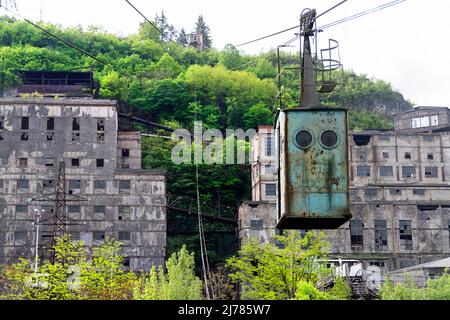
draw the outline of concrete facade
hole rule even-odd
[[[86,99],[14,99],[0,99],[0,263],[8,263],[20,257],[30,258],[35,256],[35,209],[43,212],[40,244],[46,245],[51,237],[50,217],[54,209],[54,203],[31,200],[55,192],[59,163],[64,161],[66,170],[66,193],[81,196],[82,201],[67,201],[68,231],[74,240],[83,240],[90,247],[98,245],[107,237],[115,238],[124,243],[123,251],[126,266],[133,270],[149,270],[152,265],[163,265],[165,256],[166,234],[166,199],[165,172],[141,170],[140,132],[123,132],[118,130],[118,119],[115,101]],[[41,247],[41,255],[49,251]]]
[[[406,267],[450,256],[450,133],[445,132],[429,134],[413,134],[405,132],[392,132],[366,131],[349,134],[350,178],[350,196],[352,219],[336,230],[324,230],[332,246],[330,254],[331,258],[353,259],[363,261],[365,267],[374,266],[380,267],[382,272]],[[262,201],[267,199],[254,198],[252,202],[244,202],[239,210],[241,244],[247,237],[255,237],[262,241],[271,238],[276,232],[276,200]],[[255,174],[259,163],[252,163],[252,178],[261,180],[252,182],[253,188],[265,183],[276,183],[276,177],[263,176]],[[264,150],[260,145],[261,138],[255,137],[252,142],[252,150]],[[264,225],[255,230],[250,223],[254,219],[260,222],[253,221],[253,226]],[[268,134],[269,128],[264,128],[264,135]],[[256,191],[252,195],[261,194]],[[275,162],[275,155],[271,161]],[[254,155],[257,162],[258,156]]]

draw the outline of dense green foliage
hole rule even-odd
[[[84,49],[117,69],[113,70],[69,47],[25,22],[4,16],[0,18],[0,92],[20,83],[16,70],[76,70],[93,67],[95,79],[101,83],[100,97],[115,99],[138,110],[147,112],[149,120],[174,128],[185,128],[192,131],[194,120],[203,121],[203,128],[216,128],[223,131],[227,128],[255,128],[260,124],[273,124],[273,112],[277,88],[274,82],[276,75],[276,57],[274,52],[252,56],[244,55],[231,45],[227,45],[223,51],[218,51],[212,47],[212,33],[202,15],[197,19],[195,31],[203,33],[206,50],[200,51],[186,46],[187,37],[185,29],[178,31],[162,11],[153,21],[164,32],[160,34],[147,23],[142,23],[137,34],[124,37],[109,34],[100,27],[91,27],[84,29],[80,26],[65,28],[56,25],[41,23],[44,28]],[[234,219],[236,209],[241,201],[250,198],[250,173],[247,165],[200,165],[199,172],[201,198],[206,213]],[[392,90],[389,84],[379,80],[373,81],[364,76],[359,76],[351,72],[344,72],[342,76],[343,84],[332,95],[320,97],[327,104],[342,104],[356,110],[373,109],[374,104],[385,103],[388,107],[406,103],[400,94]],[[144,138],[143,143],[143,168],[167,169],[167,190],[170,195],[195,199],[195,167],[191,165],[174,165],[170,159],[173,142],[162,138]],[[198,249],[198,236],[191,236],[196,232],[195,215],[189,215],[184,212],[169,210],[168,215],[169,225],[168,254],[179,250],[185,242],[191,252]],[[233,252],[236,238],[209,233],[206,238],[212,265],[222,261]],[[350,121],[352,128],[361,129],[376,127],[388,128],[392,124],[378,115],[360,112],[351,114]],[[298,99],[298,85],[293,85],[300,77],[294,72],[290,72],[283,79],[283,101],[286,106],[296,106]],[[281,53],[282,66],[293,66],[299,63],[295,54]],[[206,222],[206,232],[230,230],[230,225]],[[187,199],[181,206],[187,210],[191,205]],[[134,124],[134,128],[145,131],[145,127]]]
[[[167,273],[161,268],[158,273],[154,267],[149,274],[143,272],[139,274],[124,270],[120,243],[113,240],[107,240],[100,246],[93,249],[92,254],[89,259],[88,251],[83,242],[72,242],[69,237],[59,238],[55,247],[56,255],[56,261],[53,265],[48,261],[44,261],[35,274],[33,269],[34,265],[33,261],[24,260],[12,265],[5,265],[0,268],[0,280],[1,286],[0,299],[17,300],[148,300],[202,299],[202,282],[194,274],[194,256],[183,247],[179,252],[172,255],[166,263]]]
[[[313,284],[328,272],[319,261],[325,261],[329,244],[325,241],[324,234],[310,231],[301,238],[297,232],[290,232],[286,235],[274,237],[277,245],[271,244],[262,245],[253,241],[246,242],[237,255],[227,260],[227,265],[232,271],[229,278],[242,285],[244,299],[286,300],[284,299],[308,300],[349,299],[351,293],[347,283],[339,280],[334,288],[327,292],[319,291]]]
[[[447,270],[440,277],[427,280],[425,288],[418,288],[414,281],[406,275],[405,278],[405,282],[394,285],[388,278],[386,280],[381,290],[381,298],[384,300],[450,300],[450,274]]]

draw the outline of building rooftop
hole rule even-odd
[[[414,108],[397,114],[394,116],[397,116],[409,113],[420,111],[434,111],[438,110],[439,111],[443,109],[445,109],[449,110],[449,108],[444,106],[419,106],[415,107],[412,107]]]
[[[390,272],[393,274],[400,273],[417,270],[423,269],[440,268],[450,268],[450,257],[447,258],[438,260],[437,260],[430,262],[421,264],[414,266],[401,269]]]
[[[37,105],[67,105],[80,106],[78,105],[87,106],[116,106],[118,101],[114,100],[98,99],[86,98],[62,98],[58,99],[52,98],[0,98],[0,104],[14,104]]]

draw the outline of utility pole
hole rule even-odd
[[[34,273],[36,274],[38,271],[38,265],[39,255],[38,251],[39,247],[39,242],[40,224],[40,220],[41,214],[38,209],[34,209],[34,211],[36,215],[36,220],[35,224],[36,228],[35,250],[35,264]]]

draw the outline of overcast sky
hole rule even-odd
[[[331,38],[339,40],[341,59],[345,68],[390,82],[397,89],[408,99],[418,105],[450,106],[450,67],[447,61],[450,50],[448,35],[450,31],[450,2],[442,0],[409,0],[389,8],[326,30],[320,34],[321,41]],[[187,32],[192,31],[198,16],[202,14],[210,27],[214,46],[220,50],[228,43],[238,44],[297,25],[301,11],[305,7],[316,8],[319,13],[337,4],[341,0],[281,0],[273,1],[261,0],[257,1],[249,0],[130,0],[133,4],[151,19],[163,10],[170,23],[178,29],[185,28]],[[64,26],[87,25],[101,25],[109,32],[121,35],[136,33],[142,18],[123,0],[15,0],[22,16],[39,21],[42,12],[43,20]],[[391,1],[389,0],[348,0],[346,3],[319,19],[319,25],[323,25]],[[265,52],[294,37],[296,31],[291,31],[279,36],[238,48],[245,53],[254,54]]]

